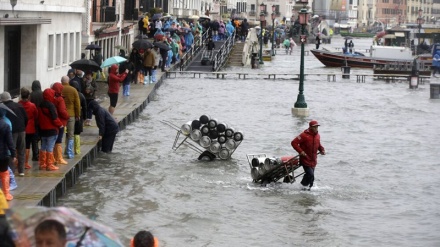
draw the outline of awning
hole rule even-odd
[[[397,37],[405,37],[405,34],[402,32],[395,32],[394,36],[395,35]]]
[[[32,25],[47,24],[51,24],[51,19],[49,18],[40,18],[37,17],[33,18],[0,18],[0,26],[22,25]]]

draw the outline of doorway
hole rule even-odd
[[[5,42],[4,59],[5,63],[4,74],[4,91],[8,91],[13,97],[19,95],[20,85],[20,78],[21,70],[20,72],[21,50],[21,26],[5,26]]]

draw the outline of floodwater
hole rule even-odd
[[[148,229],[159,238],[160,246],[414,246],[440,246],[440,192],[440,163],[439,159],[440,147],[440,100],[430,100],[429,82],[411,91],[407,82],[389,83],[367,77],[366,83],[356,83],[354,75],[349,81],[338,78],[336,82],[327,82],[326,76],[309,76],[305,82],[305,98],[310,110],[310,117],[300,118],[290,114],[298,92],[298,80],[231,79],[191,78],[167,79],[154,100],[144,111],[139,119],[118,135],[113,154],[101,154],[76,185],[59,202],[60,206],[74,207],[83,213],[114,228],[127,246],[130,238],[139,230]],[[298,181],[293,184],[273,183],[263,187],[252,182],[246,154],[265,153],[270,156],[295,155],[289,143],[298,134],[305,130],[310,119],[317,119],[320,124],[321,141],[327,152],[326,156],[319,156],[315,184],[311,192],[301,191]],[[165,120],[179,126],[203,114],[208,114],[244,132],[244,140],[229,160],[208,162],[197,161],[198,153],[183,144],[177,151],[171,150],[177,131],[160,121]],[[299,46],[292,56],[278,55],[259,70],[230,68],[225,71],[235,71],[295,73],[299,71]],[[326,68],[310,54],[305,61],[306,73],[339,72],[340,68]],[[367,49],[370,39],[355,40],[355,47],[364,44]],[[342,46],[344,40],[334,38],[331,46]],[[369,70],[352,70],[352,73],[373,73]],[[314,45],[308,45],[306,50],[313,49]]]

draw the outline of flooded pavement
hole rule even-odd
[[[370,78],[364,83],[339,79],[335,82],[327,82],[327,77],[309,77],[305,82],[305,98],[311,114],[308,118],[299,118],[290,114],[298,93],[298,80],[253,80],[197,78],[167,79],[138,120],[119,134],[112,154],[101,154],[76,185],[57,205],[71,207],[112,227],[118,232],[125,243],[139,230],[148,229],[159,238],[162,246],[439,246],[440,215],[437,208],[440,201],[438,173],[440,174],[439,148],[440,132],[437,127],[440,120],[440,100],[429,100],[429,84],[422,85],[416,90],[408,90],[408,83],[388,83]],[[310,192],[302,192],[298,183],[291,184],[273,183],[265,187],[252,183],[246,154],[265,153],[271,156],[295,155],[289,143],[298,134],[305,129],[310,119],[317,119],[320,123],[321,141],[328,154],[318,158],[315,186]],[[167,120],[179,126],[203,114],[208,114],[244,132],[244,140],[229,160],[209,162],[198,161],[196,152],[184,146],[175,151],[171,150],[177,132],[160,121]],[[273,72],[286,73],[299,71],[299,46],[293,56],[279,55],[258,71],[244,68],[227,68],[226,71]],[[340,72],[340,68],[326,68],[310,54],[306,59],[306,72]],[[354,40],[359,47],[364,42],[366,47],[370,40]],[[333,38],[331,47],[344,42]],[[351,70],[368,73],[372,70]]]

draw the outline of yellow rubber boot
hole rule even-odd
[[[81,154],[80,143],[80,135],[74,135],[74,153],[77,154]]]

